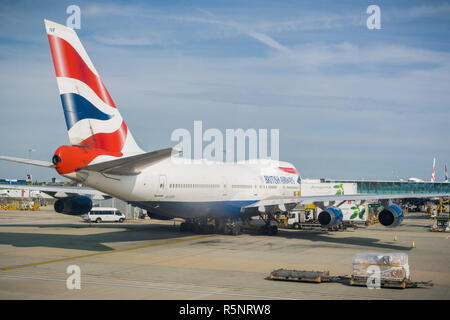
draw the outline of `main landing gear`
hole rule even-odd
[[[222,234],[231,235],[240,235],[240,227],[235,219],[215,219],[213,220],[204,218],[206,219],[193,219],[187,220],[180,225],[180,231],[187,231],[202,234],[218,233]]]
[[[277,222],[273,214],[267,214],[267,218],[264,218],[261,214],[260,217],[265,223],[266,224],[261,227],[258,230],[260,234],[272,236],[278,234],[278,228],[276,224],[271,224],[272,220],[273,221]]]

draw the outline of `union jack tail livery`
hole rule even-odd
[[[54,65],[69,137],[71,145],[82,149],[89,149],[89,159],[85,159],[85,165],[91,163],[95,158],[97,162],[110,160],[114,157],[128,156],[143,153],[132,136],[88,55],[74,30],[51,21],[44,19]]]

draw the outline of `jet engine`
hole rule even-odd
[[[77,195],[59,199],[55,202],[54,207],[55,211],[59,213],[74,215],[79,215],[87,213],[91,210],[92,206],[92,200],[87,196],[83,196]]]
[[[342,210],[336,207],[328,207],[328,208],[321,212],[318,217],[319,222],[322,226],[323,227],[328,227],[335,226],[339,225],[342,222],[343,218]]]
[[[378,218],[379,222],[384,226],[389,227],[396,227],[402,223],[404,216],[403,210],[396,204],[391,204],[389,207],[384,209],[379,213]]]

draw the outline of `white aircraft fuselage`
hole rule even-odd
[[[65,177],[79,181],[91,187],[147,210],[152,213],[169,218],[179,217],[186,218],[208,217],[213,218],[230,216],[237,217],[241,212],[242,207],[272,196],[292,196],[299,195],[301,178],[292,164],[285,162],[260,160],[237,163],[216,163],[205,160],[195,161],[168,158],[158,163],[146,168],[139,174],[132,176],[113,175],[95,172],[80,172],[64,175]]]

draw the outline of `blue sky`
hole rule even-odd
[[[449,135],[450,91],[450,1],[137,1],[79,1],[42,1],[2,1],[0,5],[0,60],[1,154],[27,158],[29,147],[37,150],[31,154],[34,159],[49,160],[58,146],[69,143],[43,22],[45,18],[64,24],[67,19],[66,8],[73,3],[81,8],[81,30],[76,31],[139,145],[148,151],[175,145],[170,140],[171,132],[179,127],[193,131],[193,120],[202,120],[204,128],[280,129],[280,158],[293,163],[304,177],[358,179],[430,178],[433,157],[437,158],[437,179],[442,180],[444,163],[450,159]],[[0,178],[22,178],[27,170],[25,166],[0,161]],[[366,8],[373,3],[381,8],[381,30],[368,30]],[[50,170],[32,167],[34,179],[49,179],[58,175]]]

